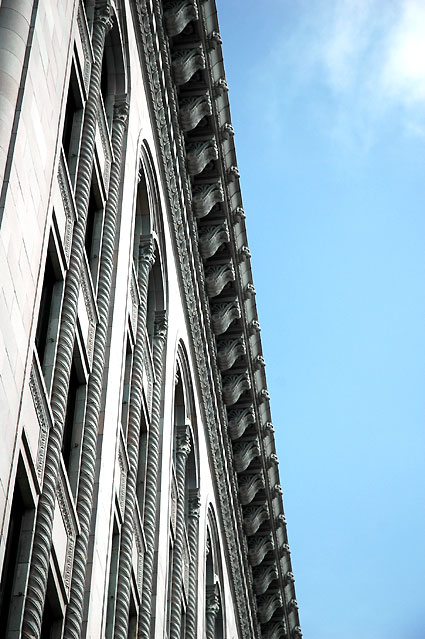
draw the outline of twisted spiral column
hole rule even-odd
[[[188,598],[188,603],[186,613],[186,639],[197,639],[197,610],[198,564],[198,549],[199,527],[200,506],[199,489],[195,489],[190,492],[188,519],[188,541],[190,553],[189,579]]]
[[[150,639],[151,611],[156,528],[158,479],[159,469],[161,400],[163,381],[163,352],[166,338],[167,322],[165,310],[156,313],[155,320],[153,357],[155,377],[152,398],[152,413],[148,445],[144,519],[144,529],[146,544],[146,550],[144,558],[142,597],[139,619],[139,628],[138,637],[144,639]]]
[[[107,5],[97,12],[93,33],[93,44],[94,62],[91,73],[88,97],[85,108],[79,166],[75,195],[78,216],[74,228],[69,267],[66,275],[63,305],[58,340],[57,357],[52,389],[51,406],[55,423],[49,433],[46,456],[43,486],[38,505],[33,547],[23,619],[22,634],[23,639],[39,639],[47,584],[56,496],[56,484],[59,472],[61,449],[74,341],[80,283],[80,273],[84,249],[85,233],[95,139],[98,97],[100,93],[102,56],[107,29],[111,26],[110,9]]]
[[[217,588],[216,583],[212,586],[207,586],[206,597],[206,631],[205,633],[206,639],[214,639],[215,635],[215,623],[217,615],[220,609],[220,599]]]
[[[142,407],[142,394],[147,311],[149,275],[155,260],[154,243],[150,238],[140,244],[139,255],[138,283],[140,295],[140,301],[138,312],[137,330],[131,381],[127,443],[127,448],[129,464],[125,502],[124,518],[121,530],[121,540],[118,579],[116,595],[116,606],[114,636],[117,639],[127,639],[130,601],[132,559],[133,527],[135,507],[140,438],[140,426]]]
[[[94,345],[92,369],[88,383],[86,412],[82,443],[81,464],[77,504],[77,512],[80,525],[80,533],[77,537],[74,555],[74,561],[71,582],[70,599],[66,612],[64,632],[64,639],[79,639],[81,635],[81,627],[83,618],[84,596],[87,560],[95,480],[96,449],[99,415],[101,408],[102,381],[104,368],[113,271],[117,213],[119,205],[120,181],[122,170],[122,155],[123,141],[128,119],[128,105],[126,101],[121,101],[115,104],[112,135],[112,145],[114,153],[114,160],[111,167],[109,190],[106,206],[99,275],[97,300],[99,315]]]
[[[187,458],[190,452],[190,433],[188,427],[185,427],[184,433],[177,435],[176,458],[176,477],[177,499],[175,537],[173,552],[171,579],[170,637],[170,639],[180,639],[181,635],[181,608],[183,577],[185,568],[184,561],[185,509],[185,487],[186,465]]]

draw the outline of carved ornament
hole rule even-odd
[[[277,591],[272,593],[263,595],[257,598],[257,606],[258,616],[261,623],[265,623],[269,621],[273,615],[275,611],[283,605],[282,597],[281,592]]]
[[[249,506],[244,509],[244,518],[243,520],[245,532],[247,536],[251,536],[255,534],[259,528],[261,524],[269,519],[269,509],[267,503],[265,503],[258,506]]]
[[[206,141],[189,144],[186,145],[186,160],[189,174],[193,176],[201,173],[208,163],[218,158],[218,149],[214,138]]]
[[[206,290],[209,297],[214,297],[220,294],[226,284],[231,281],[234,281],[235,277],[235,272],[232,263],[230,262],[224,264],[209,266],[205,268],[205,280]]]
[[[167,2],[165,6],[164,13],[165,25],[167,33],[170,37],[177,35],[182,32],[189,22],[193,20],[197,20],[199,16],[197,6],[194,0],[175,0],[177,1]]]
[[[287,637],[287,632],[286,625],[284,619],[283,619],[275,623],[268,624],[262,628],[262,639],[279,639]]]
[[[253,460],[260,455],[260,448],[257,438],[247,441],[239,442],[233,445],[233,459],[236,472],[240,473],[247,469]]]
[[[235,404],[244,391],[251,388],[250,378],[248,372],[244,372],[244,373],[232,375],[227,375],[223,376],[223,383],[222,390],[224,402],[227,406]]]
[[[212,109],[211,99],[208,93],[197,96],[193,96],[181,99],[179,105],[179,110],[180,122],[182,129],[186,132],[194,129],[203,117],[211,115]]]
[[[195,186],[192,190],[192,204],[194,213],[197,218],[205,217],[211,210],[215,204],[224,200],[224,194],[220,178],[217,181],[213,183]]]
[[[234,130],[233,126],[229,123],[226,123],[222,126],[221,131],[221,138],[224,140],[228,140],[229,138],[234,136]]]
[[[197,71],[205,68],[205,56],[201,46],[199,45],[190,49],[178,50],[173,53],[172,62],[173,71],[175,83],[178,85],[183,85],[187,83],[194,74]]]
[[[269,587],[272,582],[278,578],[278,573],[277,566],[273,563],[260,566],[254,571],[254,588],[257,595],[261,595],[265,593]]]
[[[267,535],[263,536],[257,535],[249,538],[248,543],[248,556],[251,566],[255,567],[260,565],[264,558],[268,553],[274,549],[274,544],[273,539],[271,533]]]
[[[218,225],[204,227],[199,230],[199,247],[202,258],[207,259],[213,256],[222,245],[222,244],[230,241],[230,237],[228,228],[227,221],[223,221],[223,223]]]
[[[241,356],[246,354],[246,345],[242,337],[238,339],[221,340],[217,342],[217,359],[218,365],[221,371],[225,371],[231,368],[237,359]]]
[[[234,409],[228,411],[228,427],[231,438],[233,441],[241,437],[249,425],[255,423],[255,412],[253,406],[249,406],[249,407],[241,409]]]
[[[241,318],[241,312],[238,300],[230,302],[215,304],[211,305],[211,321],[213,332],[217,335],[223,334],[229,327],[234,320]]]
[[[241,504],[245,506],[251,503],[256,495],[260,490],[264,489],[265,485],[264,478],[261,472],[251,474],[239,475],[238,479],[239,487],[239,493]]]

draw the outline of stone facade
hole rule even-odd
[[[215,3],[211,0],[60,0],[0,0],[0,373],[1,449],[0,464],[0,628],[4,638],[67,638],[272,639],[301,637],[299,623],[252,278]]]

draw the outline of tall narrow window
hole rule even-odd
[[[42,288],[38,319],[36,331],[35,342],[39,360],[42,367],[44,358],[48,333],[49,323],[53,297],[53,291],[56,280],[56,277],[50,253],[48,252],[46,259],[45,269]]]
[[[77,70],[77,62],[78,56],[75,54],[71,69],[66,105],[62,137],[62,146],[72,184],[74,182],[77,166],[79,151],[83,117],[83,107],[82,88],[80,74]]]
[[[56,345],[56,338],[59,327],[59,320],[62,297],[63,281],[61,269],[54,239],[54,234],[52,230],[49,239],[48,250],[46,258],[40,302],[37,324],[35,336],[35,344],[40,364],[47,387],[49,387],[53,369]]]
[[[137,626],[138,618],[137,609],[132,592],[130,598],[129,621],[128,628],[127,639],[137,639],[138,630]]]
[[[93,168],[93,175],[90,193],[87,215],[85,239],[85,249],[89,268],[94,288],[96,288],[100,258],[101,244],[103,221],[103,203],[95,174]]]
[[[148,436],[147,421],[145,416],[142,412],[140,427],[138,469],[137,480],[137,495],[140,513],[142,520],[144,511],[145,499],[146,476],[147,462],[147,444]]]
[[[42,620],[40,639],[59,639],[62,634],[63,617],[56,588],[54,579],[50,569],[47,584],[47,590],[43,613]]]
[[[133,351],[128,334],[127,333],[126,342],[126,352],[124,374],[122,389],[121,412],[121,422],[124,435],[127,433],[129,413],[130,392],[132,368],[133,356]]]
[[[115,615],[115,605],[118,576],[119,557],[120,547],[120,534],[118,525],[115,516],[111,549],[109,578],[108,595],[107,608],[106,629],[105,633],[106,639],[112,639],[113,634]]]
[[[22,595],[26,589],[34,526],[34,520],[35,512],[28,480],[22,456],[20,453],[12,500],[6,539],[5,552],[0,584],[0,633],[1,637],[18,636],[21,622],[24,602]]]
[[[9,526],[2,574],[0,588],[0,627],[4,631],[7,626],[10,605],[13,588],[13,584],[18,561],[18,547],[20,538],[23,519],[25,509],[21,493],[18,485],[15,485],[10,515]]]
[[[78,346],[75,344],[71,369],[64,424],[64,429],[62,443],[62,453],[65,466],[72,491],[75,497],[78,483],[79,465],[79,461],[81,450],[81,445],[82,431],[84,422],[86,389],[86,381],[83,373],[79,365],[80,361],[78,355]]]

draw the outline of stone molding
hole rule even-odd
[[[45,464],[47,444],[49,432],[53,422],[49,406],[43,386],[43,383],[40,375],[38,363],[36,361],[36,356],[34,355],[30,373],[29,386],[39,426],[40,432],[38,441],[37,454],[35,463],[39,484],[42,485]]]
[[[167,196],[181,276],[188,319],[201,388],[202,403],[211,446],[214,474],[218,489],[222,519],[225,523],[224,530],[235,596],[236,614],[242,637],[246,639],[252,638],[253,626],[253,619],[248,599],[246,583],[247,575],[241,550],[241,542],[233,524],[235,511],[233,497],[229,490],[226,478],[227,463],[222,452],[221,438],[217,431],[217,417],[213,397],[215,393],[210,385],[204,335],[199,320],[197,296],[195,292],[195,282],[198,276],[190,269],[191,260],[188,259],[188,248],[193,243],[187,234],[181,197],[178,186],[176,168],[180,162],[184,162],[184,154],[181,138],[177,142],[179,160],[172,156],[174,144],[171,140],[167,123],[165,104],[165,90],[159,70],[158,56],[162,55],[168,81],[171,82],[171,72],[168,47],[165,36],[161,31],[161,11],[159,5],[154,5],[156,24],[160,32],[158,39],[153,37],[150,12],[146,4],[146,0],[142,0],[137,6],[141,40],[145,55],[150,101],[154,111],[157,128],[158,143],[167,191]],[[241,314],[236,299],[227,310],[233,316],[228,319],[227,326]],[[174,94],[168,94],[173,121],[177,123],[177,107]],[[220,317],[215,329],[222,330],[224,322],[220,312]],[[199,212],[207,214],[214,203],[208,211],[203,207],[193,212],[200,217]],[[185,192],[188,202],[191,196],[189,186],[186,182]],[[142,639],[148,639],[150,632],[142,631]],[[160,52],[155,46],[159,40]]]

